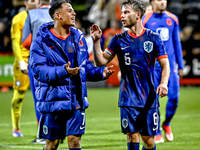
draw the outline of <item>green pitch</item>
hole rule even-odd
[[[120,124],[118,102],[118,88],[98,88],[96,89],[88,89],[88,98],[90,103],[90,107],[86,111],[86,132],[82,139],[82,150],[126,150],[126,136],[121,133]],[[165,141],[165,143],[157,144],[157,150],[199,150],[200,144],[200,102],[199,104],[200,96],[200,87],[182,87],[180,91],[180,100],[177,112],[171,123],[174,136],[174,142],[169,142]],[[21,131],[25,136],[22,138],[16,138],[12,137],[11,133],[12,129],[11,124],[11,115],[10,108],[13,91],[5,93],[0,92],[0,149],[5,150],[42,150],[44,145],[33,144],[30,142],[36,138],[37,126],[32,95],[30,90],[27,91],[23,104],[21,120]],[[161,107],[161,112],[162,120],[164,119],[165,113],[166,98],[160,99]],[[66,139],[64,143],[59,145],[59,150],[68,150]]]

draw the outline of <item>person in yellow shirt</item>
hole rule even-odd
[[[25,96],[25,92],[26,92],[30,85],[30,83],[28,75],[27,76],[28,70],[28,64],[29,50],[23,47],[22,44],[22,36],[23,28],[25,21],[27,17],[27,10],[36,8],[38,4],[38,0],[24,0],[24,3],[26,7],[26,10],[21,12],[14,16],[12,20],[11,31],[12,48],[14,53],[15,58],[13,66],[13,71],[14,75],[13,80],[13,87],[14,91],[13,96],[11,103],[11,107],[12,127],[12,136],[15,137],[23,137],[23,135],[20,130],[20,118],[21,114],[22,102]]]

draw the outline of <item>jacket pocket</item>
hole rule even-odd
[[[65,100],[69,100],[71,96],[71,94],[68,86],[64,85],[65,86],[54,86],[56,87],[50,86],[46,96],[47,101],[54,101]]]

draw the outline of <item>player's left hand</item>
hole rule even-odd
[[[90,34],[94,42],[97,42],[99,39],[100,41],[100,39],[102,35],[102,31],[98,25],[94,24],[90,27]]]
[[[70,75],[76,75],[78,72],[80,68],[81,67],[70,68],[71,62],[70,64],[69,60],[67,64],[65,64],[65,68]]]
[[[160,83],[160,84],[157,89],[157,95],[158,93],[160,98],[161,98],[167,95],[168,93],[168,87],[166,83]]]
[[[114,73],[114,70],[109,70],[114,67],[113,66],[113,65],[106,67],[103,72],[104,79],[105,78],[107,78]]]
[[[183,69],[179,69],[178,71],[180,79],[184,78],[183,77]]]

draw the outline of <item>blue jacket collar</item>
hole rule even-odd
[[[39,31],[38,29],[37,37],[39,35],[40,36],[47,37],[48,36],[49,38],[49,34],[48,33],[51,28],[54,27],[54,22],[52,21],[53,22],[46,23],[40,26]],[[72,35],[73,35],[75,40],[79,40],[80,39],[83,34],[84,36],[84,33],[77,28],[75,27],[70,27],[70,31]]]

